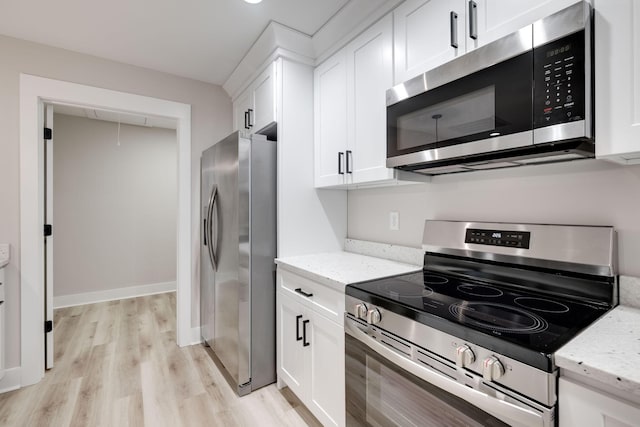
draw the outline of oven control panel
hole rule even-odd
[[[530,241],[530,232],[524,231],[515,231],[495,230],[468,228],[466,228],[465,243],[470,243],[494,246],[501,246],[522,249],[529,249]]]

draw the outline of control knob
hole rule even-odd
[[[354,311],[353,315],[357,318],[363,319],[367,318],[368,309],[366,305],[363,303],[359,303],[355,306]]]
[[[505,371],[504,367],[500,361],[496,357],[492,356],[484,360],[483,365],[483,376],[484,380],[488,381],[492,381],[497,380],[503,376]]]
[[[461,345],[456,348],[456,365],[462,368],[467,367],[475,361],[475,355],[471,349],[466,345]]]
[[[374,308],[367,311],[367,322],[374,325],[379,323],[380,322],[382,317],[380,311],[376,308]]]

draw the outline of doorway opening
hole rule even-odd
[[[176,204],[177,197],[176,150],[176,120],[56,104],[45,104],[45,214],[45,221],[51,231],[45,238],[45,321],[53,327],[46,328],[45,338],[46,368],[51,369],[65,349],[56,347],[69,335],[58,330],[59,318],[68,320],[75,317],[61,315],[79,311],[59,309],[176,291]],[[175,306],[162,311],[175,313]],[[104,316],[90,316],[92,322]]]
[[[60,104],[175,120],[177,124],[177,211],[176,262],[176,341],[179,346],[187,346],[198,340],[199,334],[197,328],[191,329],[191,297],[192,257],[191,238],[198,221],[192,227],[191,184],[191,116],[190,105],[159,99],[61,81],[20,74],[20,130],[21,258],[20,262],[21,276],[21,387],[39,382],[44,375],[45,363],[45,268],[45,248],[43,236],[45,188],[44,171],[44,130],[45,104]]]

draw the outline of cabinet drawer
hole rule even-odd
[[[328,287],[322,284],[278,268],[278,290],[294,297],[306,306],[341,325],[343,324],[344,306],[344,294]]]

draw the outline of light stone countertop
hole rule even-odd
[[[640,332],[640,309],[627,306],[618,306],[609,312],[585,330],[558,351],[555,355],[556,366],[607,385],[633,395],[633,400],[640,399]]]
[[[333,252],[280,258],[275,261],[279,267],[318,282],[342,292],[347,284],[359,282],[413,272],[421,270],[421,266],[404,263],[348,252]]]

